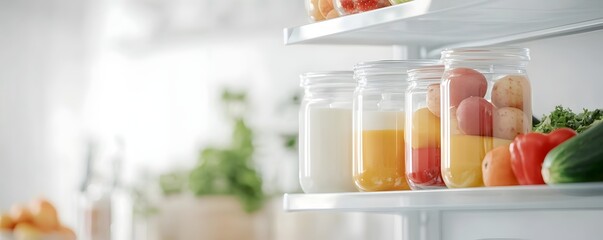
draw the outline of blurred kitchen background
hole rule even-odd
[[[15,203],[42,196],[55,203],[65,224],[81,231],[86,211],[111,209],[113,239],[194,239],[263,239],[369,239],[392,239],[402,219],[387,215],[316,213],[283,213],[282,208],[282,193],[299,192],[295,143],[299,96],[298,77],[301,72],[329,70],[350,70],[357,62],[406,57],[404,47],[380,46],[362,46],[282,45],[283,28],[310,23],[301,0],[0,0],[0,178],[0,210],[8,209]],[[603,40],[602,31],[533,42],[523,45],[531,48],[533,60],[529,68],[534,90],[534,111],[538,117],[560,104],[575,109],[601,107],[594,98],[603,83],[593,80],[597,71],[577,72],[573,69],[598,69],[603,48],[595,46]],[[220,198],[211,192],[195,191],[195,184],[216,184],[223,188],[225,179],[208,179],[198,165],[200,159],[236,158],[242,155],[243,161],[249,160],[249,185],[247,189],[260,186],[261,196],[249,192],[234,194],[235,198]],[[221,238],[213,232],[238,232],[242,234]],[[572,67],[572,58],[593,66]],[[192,170],[201,172],[196,181],[187,178]],[[218,172],[230,166],[214,166]],[[592,85],[586,89],[582,83],[587,81]],[[231,191],[217,188],[216,193]],[[562,65],[553,59],[564,59]]]

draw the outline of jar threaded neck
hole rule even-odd
[[[412,59],[410,60],[385,60],[365,62],[358,63],[354,67],[354,77],[358,82],[358,86],[378,85],[391,86],[403,86],[407,85],[407,72],[408,70],[422,66],[434,65],[439,63],[439,60],[429,59]]]

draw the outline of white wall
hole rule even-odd
[[[290,190],[297,179],[296,173],[283,176],[281,163],[283,158],[297,158],[280,150],[279,131],[296,129],[297,111],[289,112],[286,119],[277,109],[279,104],[298,90],[298,74],[309,71],[350,69],[355,62],[388,58],[391,54],[391,47],[321,46],[282,46],[282,27],[306,23],[301,1],[296,5],[299,12],[293,15],[275,12],[291,22],[278,21],[257,32],[210,31],[208,35],[187,35],[187,31],[166,31],[176,37],[158,37],[145,31],[154,27],[128,19],[135,13],[118,1],[89,2],[74,0],[11,0],[0,2],[0,85],[0,175],[4,181],[0,181],[0,211],[5,210],[15,203],[24,202],[38,196],[45,196],[56,203],[65,223],[75,227],[76,211],[75,201],[83,172],[86,142],[91,136],[106,142],[116,135],[124,137],[127,179],[134,182],[141,170],[148,169],[156,173],[178,166],[189,166],[195,164],[199,148],[208,144],[221,144],[230,130],[221,115],[218,103],[219,90],[226,85],[249,90],[254,115],[253,123],[263,137],[259,146],[260,161],[271,192],[278,191],[283,177],[288,177]]]
[[[600,97],[603,84],[600,75],[602,64],[603,48],[601,44],[603,40],[603,31],[593,32],[536,41],[517,45],[530,47],[532,60],[528,67],[529,74],[533,89],[533,109],[536,117],[540,117],[551,112],[557,104],[572,108],[576,113],[583,108],[593,109],[603,107],[603,101]]]
[[[57,203],[66,215],[70,215],[71,203],[68,199],[78,183],[71,173],[75,170],[74,159],[78,153],[73,144],[77,134],[72,130],[81,110],[81,101],[84,94],[83,89],[86,84],[85,29],[86,20],[84,16],[86,1],[58,0],[30,0],[20,1],[0,1],[0,66],[0,177],[0,210],[5,210],[15,203],[28,201],[39,196],[44,196]]]

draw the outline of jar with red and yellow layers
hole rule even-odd
[[[406,176],[410,186],[413,190],[424,189],[445,188],[444,182],[441,176],[441,162],[440,99],[440,84],[444,68],[443,64],[416,68],[408,71],[408,78],[409,86],[406,92],[406,129],[405,134],[406,148],[405,152],[406,156]]]

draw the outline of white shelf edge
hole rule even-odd
[[[461,8],[479,4],[489,0],[461,0],[465,3],[459,4],[460,0],[455,1],[457,4],[453,7],[444,7],[433,9],[429,9],[429,4],[425,5],[426,1],[428,3],[431,1],[415,0],[406,3],[366,12],[344,16],[332,19],[284,29],[284,41],[285,45],[299,44],[312,41],[319,38],[331,35],[364,29],[379,25],[419,16],[428,13],[428,10],[432,13],[446,9],[448,10],[457,8]]]
[[[416,0],[406,3],[366,12],[284,29],[284,45],[303,44],[343,44],[366,45],[409,45],[426,47],[429,56],[434,56],[444,48],[509,44],[599,30],[603,29],[603,3],[590,0],[577,0],[573,1],[557,0],[522,1],[518,0]],[[518,17],[507,18],[503,17],[516,12]],[[495,13],[496,16],[475,14],[483,12],[487,14]],[[458,16],[468,13],[467,18]],[[458,32],[449,31],[458,27]],[[423,29],[434,29],[428,31]]]
[[[555,209],[603,209],[603,183],[582,183],[578,184],[567,184],[551,186],[544,185],[534,186],[494,187],[463,189],[453,189],[409,191],[375,192],[341,193],[302,194],[285,194],[283,200],[284,210],[293,212],[298,211],[333,211],[390,212],[398,212],[424,210],[490,210],[503,209],[507,210],[520,209],[544,209],[548,210]]]
[[[603,30],[603,19],[596,19],[598,20],[587,21],[568,25],[554,28],[546,29],[507,36],[499,38],[482,41],[470,42],[449,45],[429,50],[428,56],[439,56],[440,52],[445,48],[452,48],[474,46],[484,46],[502,44],[511,44],[520,42],[524,42],[555,37],[563,36],[582,33],[600,30]]]

